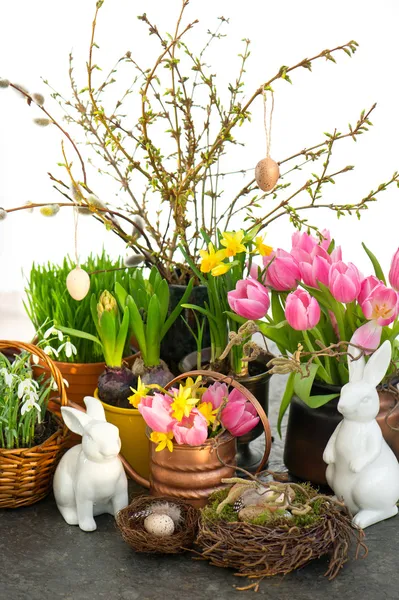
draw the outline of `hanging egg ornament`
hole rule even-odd
[[[81,267],[77,266],[68,275],[66,281],[66,286],[70,295],[74,299],[79,301],[85,298],[89,291],[90,287],[90,278],[87,272],[82,269]]]
[[[258,162],[255,169],[255,179],[258,186],[261,190],[267,192],[272,190],[275,186],[280,176],[280,172],[278,163],[269,157],[266,157]]]

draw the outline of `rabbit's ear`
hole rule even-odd
[[[63,419],[67,427],[73,432],[83,436],[85,428],[92,419],[84,412],[73,408],[67,407],[61,407],[61,411]]]
[[[392,350],[390,341],[386,340],[377,351],[375,351],[368,361],[364,373],[364,379],[375,387],[379,384],[385,375],[390,363]]]
[[[87,411],[87,415],[92,419],[105,422],[106,420],[104,409],[101,402],[97,399],[93,397],[87,396],[83,398],[86,406]]]
[[[349,381],[352,383],[358,382],[362,380],[365,367],[365,361],[364,356],[360,356],[360,358],[357,358],[361,353],[359,349],[352,347],[354,346],[348,345],[348,359]],[[357,360],[352,360],[351,356],[355,359]]]

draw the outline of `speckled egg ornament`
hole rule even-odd
[[[144,521],[144,527],[147,532],[158,537],[164,537],[172,535],[174,532],[175,528],[173,520],[170,516],[163,514],[151,513]]]
[[[273,190],[280,176],[280,172],[278,163],[270,157],[272,118],[274,107],[274,98],[273,91],[271,91],[272,102],[269,120],[269,125],[267,122],[266,90],[263,91],[264,113],[264,124],[266,140],[266,157],[258,162],[255,169],[255,179],[258,186],[262,191],[267,192]]]

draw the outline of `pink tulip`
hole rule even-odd
[[[143,417],[147,425],[154,431],[162,433],[167,433],[172,430],[173,426],[177,421],[171,415],[171,411],[170,406],[172,399],[156,392],[153,397],[149,396],[143,398],[138,406],[139,411]]]
[[[238,437],[247,433],[253,429],[258,424],[259,420],[256,410],[252,404],[243,396],[239,390],[235,389],[229,394],[229,399],[226,408],[223,409],[221,415],[221,421],[223,426],[234,436]]]
[[[206,418],[201,414],[197,408],[193,408],[190,413],[189,417],[183,417],[182,422],[175,422],[172,430],[177,444],[186,444],[192,446],[198,446],[204,443],[208,436],[208,427]]]
[[[383,283],[380,283],[375,286],[361,304],[361,307],[364,315],[367,319],[375,321],[378,325],[383,326],[389,325],[391,323],[395,320],[398,314],[398,294],[395,290],[386,287]]]
[[[377,349],[379,346],[381,339],[382,327],[374,320],[373,320],[366,323],[357,329],[354,333],[351,339],[351,343],[355,345],[369,350],[368,354],[369,353]]]
[[[296,291],[289,294],[286,299],[285,314],[286,318],[290,326],[294,329],[300,331],[311,329],[317,325],[320,319],[321,312],[320,307],[316,299],[314,298],[306,290],[297,289]]]
[[[270,306],[270,301],[267,289],[260,283],[252,278],[247,278],[249,279],[237,281],[236,290],[228,292],[228,301],[232,310],[242,317],[249,319],[259,319],[265,316]]]
[[[331,235],[329,231],[330,230],[324,229],[321,231],[321,235],[322,233],[324,239],[320,242],[319,243],[321,247],[327,251],[331,243]]]
[[[329,288],[334,298],[340,302],[349,303],[356,299],[360,291],[362,278],[360,273],[355,265],[351,263],[346,264],[341,261],[339,261],[331,265],[329,276]]]
[[[270,257],[264,257],[263,260],[265,266],[271,265],[267,268],[266,280],[266,284],[270,287],[278,291],[288,291],[296,287],[301,276],[297,261],[296,261],[292,255],[281,249],[278,249],[274,259],[270,264]]]
[[[218,409],[222,403],[225,398],[228,398],[228,388],[226,384],[218,382],[216,382],[209,386],[202,396],[201,402],[207,403],[211,402],[213,409]]]
[[[361,288],[357,300],[360,306],[370,294],[375,287],[382,283],[377,277],[372,275],[367,277],[363,280],[361,284]]]
[[[399,247],[392,259],[391,265],[389,273],[389,281],[392,287],[397,291],[399,291]]]
[[[298,248],[310,254],[314,247],[319,243],[318,239],[305,232],[295,231],[292,235],[292,250]]]
[[[320,282],[328,287],[329,279],[330,264],[329,260],[320,256],[316,255],[314,258],[312,263],[305,262],[301,262],[299,265],[302,279],[305,284],[309,286],[317,288],[318,286],[318,282]]]

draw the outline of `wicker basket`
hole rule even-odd
[[[60,422],[58,430],[42,444],[31,448],[11,449],[0,449],[0,508],[13,508],[30,505],[44,498],[49,492],[51,487],[53,474],[65,448],[65,443],[69,432]],[[28,343],[0,340],[0,352],[10,347],[14,349],[25,350],[39,357],[49,368],[59,391],[61,405],[67,405],[67,399],[65,387],[61,373],[50,358],[38,347]]]

